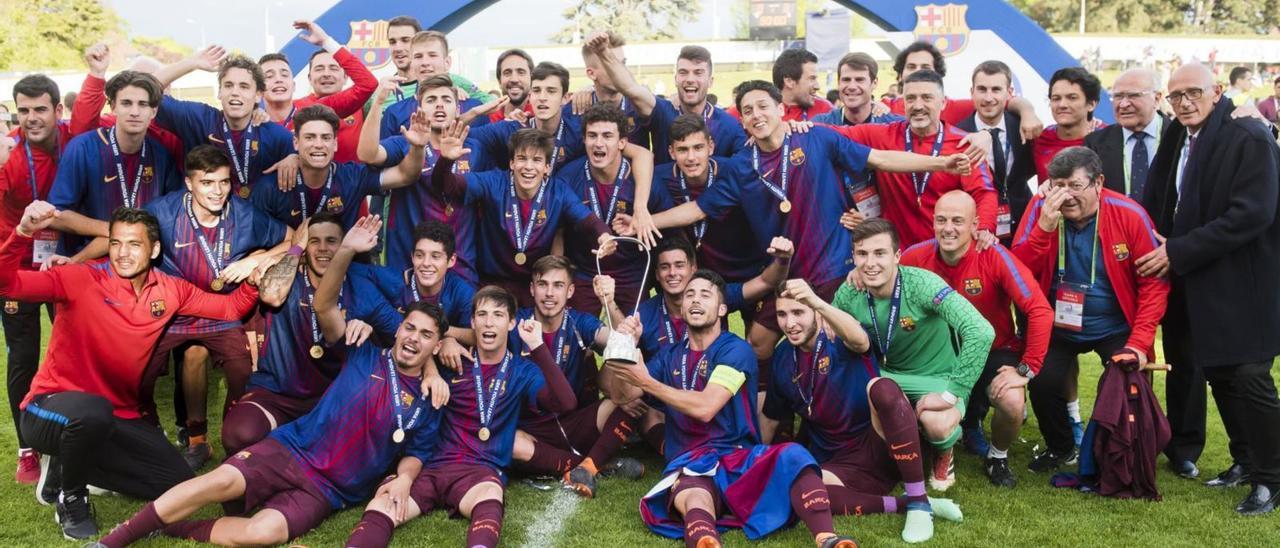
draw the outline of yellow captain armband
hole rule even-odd
[[[717,365],[713,370],[708,380],[708,385],[713,384],[719,385],[726,389],[732,394],[736,394],[746,381],[746,375],[742,372],[728,365]]]

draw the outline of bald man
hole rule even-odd
[[[1115,124],[1091,133],[1085,137],[1085,146],[1097,152],[1102,161],[1106,187],[1140,201],[1152,160],[1159,145],[1162,131],[1169,126],[1169,120],[1157,110],[1163,95],[1157,88],[1156,74],[1149,69],[1137,68],[1123,72],[1116,80],[1110,89]]]
[[[1275,282],[1280,269],[1280,223],[1277,218],[1277,204],[1280,200],[1280,151],[1264,123],[1252,117],[1232,118],[1233,104],[1223,96],[1210,71],[1202,65],[1183,65],[1170,78],[1167,95],[1177,117],[1165,132],[1150,172],[1142,205],[1152,213],[1158,231],[1168,237],[1159,247],[1135,260],[1139,276],[1169,276],[1172,286],[1165,323],[1164,341],[1187,341],[1186,363],[1175,362],[1166,387],[1171,420],[1176,405],[1204,404],[1204,379],[1209,383],[1229,438],[1233,465],[1209,483],[1218,487],[1250,482],[1254,488],[1235,509],[1243,516],[1272,512],[1280,499],[1280,399],[1269,370],[1280,348],[1280,285]],[[1191,454],[1173,454],[1174,458],[1191,459]],[[1203,431],[1203,409],[1197,426]]]
[[[944,194],[935,205],[933,217],[934,239],[916,244],[903,253],[901,264],[930,270],[939,276],[968,300],[994,328],[995,338],[983,371],[973,389],[971,401],[962,423],[967,435],[982,436],[981,423],[989,408],[994,405],[996,412],[992,424],[992,440],[987,451],[984,470],[994,485],[1012,488],[1016,485],[1016,478],[1008,465],[1008,451],[1023,422],[1026,384],[1040,371],[1048,344],[1053,322],[1053,313],[1029,269],[1000,243],[980,251],[973,245],[978,226],[975,200],[968,194],[957,190]],[[1028,317],[1027,334],[1022,339],[1016,335],[1010,303]]]

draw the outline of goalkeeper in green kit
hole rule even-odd
[[[930,487],[943,492],[955,482],[952,448],[961,436],[960,422],[964,415],[966,401],[983,368],[994,337],[994,330],[979,311],[935,274],[923,269],[899,266],[900,253],[898,235],[892,224],[884,219],[872,219],[864,222],[852,231],[855,269],[850,273],[848,282],[837,291],[832,304],[856,318],[871,337],[882,375],[898,383],[914,405],[925,435],[935,454],[929,478]],[[953,334],[959,341],[958,356],[953,345]]]

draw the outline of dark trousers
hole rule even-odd
[[[153,500],[175,485],[193,477],[193,473],[159,428],[144,419],[123,420],[113,415],[111,404],[103,397],[82,392],[60,392],[36,397],[22,413],[21,426],[27,440],[41,453],[55,457],[55,461],[61,468],[61,486],[64,492],[83,494],[89,484],[137,498]]]
[[[1191,358],[1191,342],[1192,336],[1186,314],[1185,291],[1176,279],[1170,296],[1168,311],[1163,322],[1163,339],[1162,344],[1166,359],[1172,367],[1166,378],[1166,411],[1171,430],[1171,438],[1164,452],[1171,462],[1197,461],[1202,453],[1206,439],[1206,420],[1207,388],[1203,370]],[[1230,448],[1233,458],[1244,449],[1233,444]]]
[[[1242,442],[1244,447],[1240,456],[1232,455],[1251,475],[1253,482],[1267,485],[1274,489],[1280,485],[1280,404],[1275,383],[1270,373],[1272,359],[1261,362],[1226,366],[1204,367],[1204,375],[1211,388],[1226,430],[1233,444]]]
[[[1070,452],[1074,446],[1070,420],[1066,407],[1068,402],[1067,393],[1070,378],[1078,371],[1078,355],[1091,351],[1096,353],[1104,364],[1114,352],[1123,347],[1128,338],[1128,332],[1088,343],[1074,343],[1061,338],[1056,335],[1052,337],[1041,372],[1028,384],[1032,406],[1047,446],[1053,453],[1062,454]]]
[[[989,354],[984,369],[972,390],[967,405],[966,412],[961,424],[965,430],[980,428],[991,407],[989,399],[988,388],[990,383],[998,373],[999,368],[1003,366],[1011,366],[1016,367],[1021,360],[1020,354],[1004,349],[994,349]]]
[[[3,326],[5,342],[8,351],[7,360],[7,390],[11,414],[17,434],[18,447],[22,449],[30,447],[23,437],[20,425],[21,412],[19,406],[29,391],[31,383],[39,365],[42,331],[40,315],[41,303],[31,303],[5,300],[3,304],[3,311],[0,315],[0,322]],[[51,320],[54,316],[54,306],[50,303],[44,303]]]

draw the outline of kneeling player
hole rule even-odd
[[[580,408],[560,414],[526,410],[520,419],[512,457],[532,472],[564,475],[566,488],[590,498],[595,494],[596,476],[604,465],[608,465],[606,472],[617,472],[632,479],[643,476],[643,464],[629,458],[609,462],[636,426],[627,413],[610,401],[597,399],[594,378],[597,372],[590,350],[603,350],[611,331],[596,317],[565,307],[575,291],[572,274],[573,265],[563,256],[549,255],[536,260],[532,267],[533,280],[530,289],[534,302],[534,307],[521,309],[516,316],[518,322],[533,318],[541,327],[541,338],[575,392]],[[511,347],[526,356],[531,353],[522,343],[518,330],[513,330],[509,338]]]
[[[776,303],[776,318],[786,337],[774,354],[761,423],[763,440],[769,442],[781,420],[790,420],[794,413],[802,418],[808,438],[808,449],[821,464],[834,514],[907,513],[902,539],[910,543],[927,541],[933,534],[932,514],[957,522],[962,518],[958,507],[949,499],[928,499],[926,495],[916,416],[907,397],[893,380],[879,376],[878,366],[870,351],[870,339],[855,318],[820,299],[803,280],[789,280]],[[905,496],[889,496],[900,480],[904,484]]]
[[[616,376],[612,392],[626,400],[648,395],[667,416],[665,454],[670,456],[663,478],[642,500],[641,515],[652,532],[671,538],[684,538],[687,547],[720,547],[718,527],[741,527],[748,539],[756,540],[788,524],[794,511],[810,530],[821,548],[857,548],[856,540],[835,535],[827,491],[820,476],[821,470],[810,454],[797,444],[761,445],[756,414],[756,359],[747,342],[721,328],[720,318],[726,314],[723,280],[713,272],[702,270],[693,274],[682,299],[681,314],[688,329],[686,342],[659,351],[648,363],[607,362],[606,367]],[[619,326],[619,331],[637,338],[642,327],[634,315]]]
[[[531,351],[531,361],[508,350],[507,333],[515,327],[516,298],[497,286],[486,286],[475,294],[472,321],[477,340],[470,364],[463,372],[441,371],[451,390],[448,405],[443,409],[439,440],[433,455],[416,474],[399,474],[367,505],[365,514],[346,542],[347,547],[388,546],[394,527],[437,508],[452,510],[471,519],[465,547],[494,547],[498,543],[502,520],[505,475],[502,470],[509,466],[519,411],[530,406],[556,413],[568,412],[576,407],[576,397],[545,345],[538,322],[531,319],[519,323],[519,337]]]
[[[112,548],[127,545],[159,529],[171,536],[225,545],[263,545],[283,543],[316,527],[332,512],[369,497],[381,477],[398,460],[397,473],[411,478],[431,453],[437,437],[440,415],[427,404],[419,386],[442,331],[447,328],[442,310],[428,302],[411,305],[395,336],[394,346],[386,351],[365,344],[350,355],[340,373],[313,411],[232,457],[212,472],[175,486],[103,538],[98,544]],[[343,327],[342,313],[337,306],[340,277],[324,277],[316,296],[317,315],[326,332]],[[206,504],[243,499],[245,507],[259,509],[251,518],[225,517],[214,520],[182,521]],[[371,228],[352,228],[334,262],[351,260],[354,253],[346,244],[355,237],[376,242],[377,223]],[[437,396],[448,389],[438,383],[431,390]]]
[[[961,435],[959,424],[964,414],[966,401],[981,372],[994,337],[993,329],[977,310],[936,275],[923,269],[899,266],[900,253],[898,236],[893,224],[880,218],[865,221],[851,232],[856,268],[850,274],[851,283],[840,286],[832,304],[857,319],[873,335],[883,375],[895,381],[911,399],[926,437],[935,452],[930,481],[931,488],[944,491],[955,483],[953,448]],[[953,344],[953,331],[960,341],[958,354]]]

